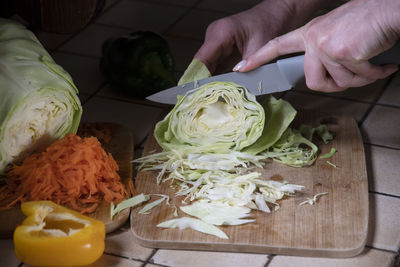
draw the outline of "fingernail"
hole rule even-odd
[[[240,71],[240,69],[246,65],[247,61],[246,60],[242,60],[238,63],[237,63],[233,69],[233,71]]]

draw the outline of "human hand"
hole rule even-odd
[[[267,42],[277,36],[300,26],[315,8],[319,7],[318,3],[322,0],[307,1],[309,2],[316,2],[300,8],[302,12],[298,12],[294,7],[296,0],[275,1],[265,0],[252,8],[243,12],[217,20],[209,25],[206,32],[205,41],[194,57],[198,59],[206,65],[211,73],[219,73],[231,70],[233,66],[241,57],[246,58],[254,53]]]
[[[304,68],[307,86],[311,89],[328,92],[342,91],[349,87],[356,87],[365,85],[386,77],[398,70],[398,66],[390,64],[381,66],[370,64],[368,60],[393,46],[400,36],[400,0],[353,0],[322,16],[316,18],[301,28],[276,38],[270,41],[256,52],[240,63],[233,69],[242,72],[248,71],[268,62],[279,56],[291,53],[305,51]]]

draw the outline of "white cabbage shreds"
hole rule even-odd
[[[181,218],[173,219],[166,221],[163,222],[157,225],[157,227],[168,228],[172,228],[185,229],[190,228],[197,231],[204,233],[213,235],[219,237],[219,238],[228,239],[228,236],[221,230],[215,226],[207,223],[201,220],[188,217],[183,217]]]

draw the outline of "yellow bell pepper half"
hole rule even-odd
[[[103,254],[105,243],[105,224],[102,222],[56,204],[50,201],[30,201],[21,204],[21,210],[28,217],[14,230],[14,245],[15,253],[18,259],[27,264],[35,266],[79,266],[91,264],[97,260]]]

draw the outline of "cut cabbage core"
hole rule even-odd
[[[35,94],[27,96],[27,101],[23,101],[15,110],[9,118],[4,127],[3,138],[0,139],[0,149],[4,152],[0,161],[0,170],[9,164],[14,162],[18,162],[34,151],[42,146],[48,145],[56,139],[62,137],[66,130],[67,122],[72,120],[73,108],[67,100],[70,93],[66,91],[59,92],[55,91],[50,93],[41,95]]]

